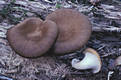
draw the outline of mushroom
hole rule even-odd
[[[51,47],[55,41],[56,37],[57,37],[58,29],[55,23],[49,20],[42,21],[41,19],[37,18],[29,18],[27,19],[13,27],[8,30],[7,34],[7,38],[9,43],[14,50],[20,55],[24,57],[29,57],[31,58],[38,57],[47,52]]]
[[[84,52],[85,56],[81,61],[75,58],[71,60],[73,61],[71,63],[73,68],[81,70],[90,69],[91,69],[93,73],[98,73],[100,71],[101,67],[102,63],[101,65],[101,60],[98,54],[95,50],[91,48],[87,48]]]
[[[54,21],[59,29],[59,34],[56,42],[54,46],[54,53],[57,54],[63,54],[73,52],[80,49],[88,40],[91,34],[91,25],[87,17],[84,15],[80,13],[79,12],[72,9],[59,9],[50,14],[46,17],[47,20],[51,20]]]
[[[115,62],[115,66],[117,66],[121,65],[121,56],[120,56],[116,58]]]

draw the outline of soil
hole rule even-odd
[[[1,0],[0,3],[0,80],[3,80],[2,76],[6,76],[6,80],[14,79],[19,80],[121,80],[121,67],[120,65],[116,66],[114,65],[117,58],[117,57],[121,55],[121,0],[106,0],[108,1],[101,0],[101,2],[94,3],[96,4],[89,3],[89,0],[84,0],[86,1],[80,0],[75,0],[77,1],[71,0],[12,0]],[[88,43],[83,46],[80,50],[73,53],[61,56],[51,55],[45,55],[39,58],[34,59],[30,59],[22,57],[15,53],[13,49],[10,47],[8,42],[6,38],[6,34],[7,30],[23,20],[29,17],[39,17],[43,19],[44,20],[47,15],[52,12],[59,8],[71,8],[79,11],[79,12],[84,14],[89,17],[90,22],[91,20],[92,26],[92,34]],[[82,53],[87,47],[90,47],[96,50],[99,54],[101,58],[102,64],[102,66],[101,71],[95,74],[92,73],[91,70],[77,70],[71,67],[71,60],[74,58],[78,58],[83,59],[84,55],[80,53]],[[108,75],[112,72],[114,72],[110,75]],[[109,77],[110,79],[107,78]]]

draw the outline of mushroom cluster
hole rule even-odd
[[[82,14],[75,10],[71,9],[58,9],[50,14],[46,17],[45,21],[42,20],[38,18],[29,18],[20,23],[13,27],[9,29],[7,33],[7,37],[8,41],[13,49],[20,55],[24,57],[28,57],[32,58],[34,57],[38,57],[46,53],[51,49],[52,52],[53,50],[53,53],[61,55],[62,54],[70,53],[80,49],[88,40],[91,34],[91,26],[90,22],[86,16]]]

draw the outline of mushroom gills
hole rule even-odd
[[[98,56],[94,54],[91,53],[91,52],[87,52],[86,51],[85,56],[81,61],[75,58],[71,60],[73,61],[71,63],[73,68],[81,70],[88,69],[92,69],[92,72],[95,73],[99,72],[101,67],[101,62]]]

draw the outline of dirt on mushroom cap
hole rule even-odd
[[[45,53],[50,49],[54,42],[57,36],[58,31],[57,27],[55,23],[49,20],[43,21],[41,19],[37,18],[29,18],[20,23],[8,30],[7,34],[7,38],[12,48],[20,55],[26,57],[38,57]]]
[[[55,44],[54,48],[54,52],[57,54],[63,54],[75,51],[81,48],[88,40],[91,34],[91,25],[88,19],[85,15],[82,14],[77,11],[70,9],[59,9],[55,11],[48,15],[46,19],[49,20],[50,20],[54,21],[57,25],[59,29],[59,36]]]

